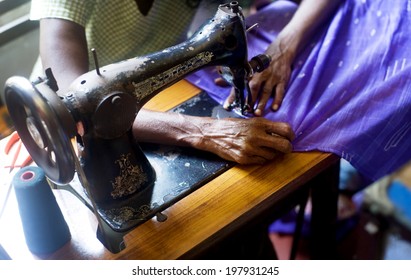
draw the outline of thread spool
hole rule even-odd
[[[36,166],[29,166],[23,168],[16,173],[12,181],[17,199],[20,216],[27,245],[30,251],[35,254],[45,254],[53,252],[60,248],[72,238],[67,224],[57,203],[56,199],[46,178],[44,171],[40,168]]]

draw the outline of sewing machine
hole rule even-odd
[[[154,184],[157,178],[155,170],[142,151],[140,145],[132,138],[131,127],[137,114],[144,104],[162,90],[180,80],[190,73],[206,66],[221,66],[221,75],[236,89],[236,101],[231,105],[245,114],[253,109],[248,105],[251,99],[247,81],[254,72],[262,71],[269,63],[269,56],[260,55],[248,60],[247,53],[246,27],[241,7],[234,1],[228,4],[220,5],[214,17],[207,22],[187,41],[159,52],[109,65],[100,68],[95,55],[96,69],[81,76],[73,82],[67,91],[57,94],[58,86],[50,69],[46,69],[46,78],[35,85],[23,77],[11,77],[6,82],[4,96],[10,115],[21,138],[36,164],[42,168],[55,187],[71,191],[95,213],[99,224],[97,235],[104,245],[112,252],[118,252],[124,248],[122,236],[139,223],[135,217],[135,213],[142,210],[133,208],[136,196]],[[69,187],[76,173],[84,189],[83,194]]]

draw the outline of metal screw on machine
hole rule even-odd
[[[162,222],[166,221],[168,217],[164,214],[160,212],[156,213],[155,215],[158,222]]]
[[[230,7],[233,13],[238,13],[240,11],[239,4],[237,1],[234,1],[230,2]]]
[[[57,92],[59,88],[58,87],[57,82],[52,72],[51,68],[47,68],[45,71],[46,77],[47,78],[46,83],[53,91]]]
[[[101,76],[99,75],[101,75],[98,61],[97,54],[95,48],[92,48],[91,51],[92,52],[95,65],[95,68],[97,75]]]

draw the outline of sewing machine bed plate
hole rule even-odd
[[[213,154],[189,148],[144,143],[140,143],[140,146],[155,170],[156,174],[156,180],[153,186],[145,189],[133,198],[132,203],[120,209],[109,209],[111,210],[97,209],[102,218],[114,231],[123,232],[127,231],[157,215],[170,206],[175,203],[231,167],[233,163],[222,159]],[[169,111],[177,112],[183,114],[201,116],[211,116],[216,118],[235,117],[239,117],[239,115],[233,112],[228,112],[212,99],[204,92],[201,93]],[[88,201],[86,197],[83,198]]]

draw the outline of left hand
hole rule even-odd
[[[291,67],[294,57],[293,52],[287,50],[287,48],[283,47],[280,41],[274,41],[267,49],[266,53],[271,56],[271,62],[268,68],[260,73],[255,73],[249,82],[252,97],[251,104],[255,109],[254,114],[256,116],[261,116],[265,108],[270,97],[273,96],[273,101],[270,108],[274,111],[277,111],[281,106],[290,77],[291,73]],[[233,88],[223,105],[226,109],[235,101],[235,92]],[[216,83],[221,85],[222,83],[220,79],[216,79]]]

